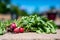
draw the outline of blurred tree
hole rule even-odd
[[[26,11],[24,10],[19,9],[19,7],[12,5],[11,8],[12,11],[16,13],[16,15],[21,16],[27,16],[28,15]]]
[[[24,10],[20,10],[20,15],[23,16],[28,16],[28,12],[27,14],[26,10],[22,9]]]
[[[36,15],[34,14],[39,15],[39,10],[37,6],[32,14],[32,15]]]
[[[26,11],[24,10],[19,9],[17,6],[11,5],[11,7],[10,8],[6,8],[8,7],[6,6],[10,4],[10,0],[0,0],[0,13],[4,13],[10,10],[12,13],[13,14],[14,13],[19,16],[27,16],[28,15]]]
[[[10,0],[4,0],[5,5],[6,4],[10,4]]]
[[[6,10],[6,5],[4,3],[0,2],[0,13],[4,13]]]
[[[3,0],[0,0],[0,4],[1,2]]]
[[[52,12],[56,12],[56,10],[55,6],[51,6],[49,11]]]
[[[39,14],[35,12],[33,12],[32,15],[38,15],[39,17]]]
[[[9,9],[11,8],[7,7],[9,4],[10,6],[10,1],[12,0],[4,0],[5,5],[6,5],[6,12],[11,10]]]
[[[19,9],[19,7],[17,6],[11,5],[11,9],[10,7],[12,14],[11,12],[11,16],[12,20],[17,19],[18,19],[18,16],[27,16],[28,15],[26,11],[24,10]]]
[[[7,6],[10,2],[10,0],[0,0],[0,13],[4,13],[8,10],[9,10],[7,7]]]
[[[51,5],[50,10],[56,9],[54,6],[52,6]]]

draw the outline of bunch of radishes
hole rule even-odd
[[[18,28],[20,27],[17,27],[16,23],[12,23],[8,29],[7,27],[7,31],[10,32],[19,33],[23,33],[24,32],[24,28],[22,27]]]

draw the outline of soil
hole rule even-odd
[[[0,40],[60,40],[60,29],[58,29],[56,34],[39,34],[31,32],[27,33],[20,33],[16,34],[8,33],[5,34],[0,36]]]

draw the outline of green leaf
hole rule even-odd
[[[36,33],[41,33],[41,31],[40,30],[36,30]]]
[[[3,35],[3,32],[1,28],[0,29],[0,35]]]

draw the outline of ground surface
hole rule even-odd
[[[60,40],[60,30],[57,30],[57,34],[43,34],[31,33],[21,33],[17,34],[7,33],[5,34],[0,36],[0,40]]]

